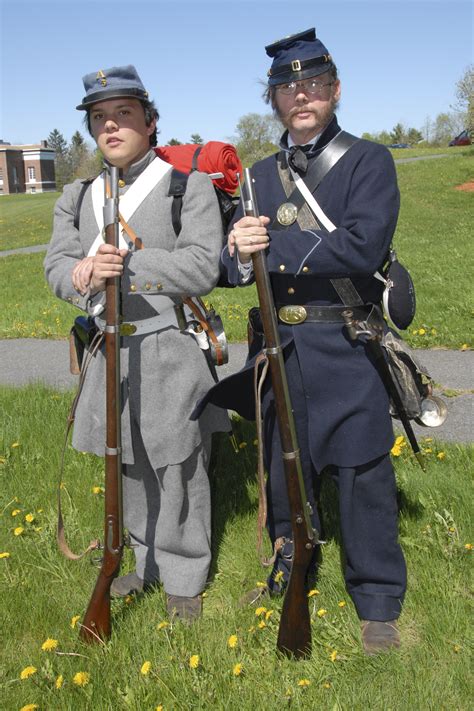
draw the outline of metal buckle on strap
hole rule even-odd
[[[307,317],[307,312],[304,306],[298,305],[287,305],[280,308],[278,312],[279,319],[284,323],[290,325],[299,324],[305,321]]]
[[[130,336],[134,334],[136,332],[137,328],[134,324],[130,323],[122,323],[120,326],[120,335],[123,336]]]

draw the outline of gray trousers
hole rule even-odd
[[[138,427],[134,424],[132,428],[132,436],[135,464],[123,466],[124,525],[129,531],[135,555],[137,576],[149,583],[160,581],[168,594],[182,596],[194,596],[202,592],[206,583],[211,559],[211,523],[210,488],[207,474],[211,444],[210,436],[197,447],[189,458],[180,463],[153,470],[148,459]]]

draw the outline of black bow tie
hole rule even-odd
[[[304,174],[307,172],[308,160],[314,152],[314,144],[300,146],[294,145],[289,149],[288,162],[291,167],[298,172]]]

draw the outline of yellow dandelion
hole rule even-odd
[[[76,615],[72,617],[70,623],[71,628],[75,628],[80,618],[80,615]]]
[[[251,626],[248,630],[249,633],[254,633],[255,631],[255,626]]]
[[[163,704],[162,706],[161,704],[156,707],[155,711],[164,711],[164,709]]]
[[[90,674],[87,672],[82,672],[82,671],[76,673],[73,678],[73,683],[78,686],[84,687],[85,686],[89,683],[90,679]]]
[[[233,675],[235,676],[239,676],[241,675],[243,670],[243,665],[240,663],[238,663],[234,665],[233,670]]]
[[[21,513],[21,510],[19,509],[14,509],[13,511],[12,509],[11,516],[15,517],[16,516],[20,513]]]
[[[473,546],[474,547],[472,543],[466,543],[464,546],[465,549],[471,551],[469,550],[473,550]]]
[[[200,663],[200,659],[199,655],[195,654],[190,657],[189,661],[189,665],[191,669],[196,669],[199,667]]]
[[[142,665],[140,671],[141,674],[145,676],[149,674],[151,667],[151,662],[149,661],[145,661]]]
[[[39,708],[39,706],[37,704],[33,703],[25,705],[22,707],[21,707],[20,711],[34,711],[34,710]]]
[[[404,435],[398,435],[395,440],[395,444],[402,446],[404,443],[405,445],[405,439]]]
[[[20,443],[19,442],[15,442],[11,444],[11,447],[12,449],[20,447]]]
[[[159,631],[168,627],[169,627],[170,623],[166,621],[161,621],[157,626],[157,630]]]
[[[261,616],[265,614],[267,610],[266,608],[267,607],[261,606],[257,608],[256,607],[255,614],[257,617]]]
[[[93,486],[91,490],[93,494],[98,495],[102,493],[104,493],[104,488],[100,486]]]
[[[47,638],[43,644],[42,643],[41,649],[44,651],[51,651],[55,649],[58,645],[58,640],[50,638]]]
[[[35,518],[33,513],[28,513],[25,517],[25,521],[29,523],[33,522]]]
[[[312,597],[320,594],[319,590],[318,590],[314,588],[308,592],[308,598],[310,598]]]
[[[391,451],[391,455],[397,457],[401,455],[401,449],[400,445],[395,444],[392,448]]]
[[[242,441],[239,445],[239,449],[243,449],[243,448],[247,447],[248,443],[244,441]]]
[[[281,571],[276,572],[274,576],[274,579],[275,583],[279,584],[283,579],[284,576],[283,571],[279,570]]]
[[[64,681],[64,679],[63,675],[60,675],[56,678],[55,683],[55,687],[56,689],[60,689],[63,685]]]
[[[21,671],[20,675],[20,679],[24,680],[35,674],[37,672],[37,668],[33,666],[27,666]]]
[[[456,531],[455,527],[450,526],[448,530],[450,531],[448,532],[454,533]]]
[[[427,443],[428,442],[432,442],[433,440],[433,438],[431,437],[425,437],[423,441]]]
[[[297,685],[300,687],[308,687],[311,683],[309,679],[305,678],[298,680]]]
[[[446,455],[444,451],[442,451],[437,454],[437,459],[441,460],[445,459]]]
[[[258,444],[258,439],[254,439],[253,441],[253,445],[257,446]]]
[[[465,351],[469,349],[469,347],[467,343],[465,343],[461,345],[460,349],[461,351]]]
[[[266,582],[258,581],[256,583],[256,587],[259,588],[266,588],[267,585]]]
[[[330,689],[331,688],[331,684],[328,682],[324,682],[322,686],[326,689]]]
[[[15,528],[13,532],[15,536],[19,536],[23,534],[24,530],[25,529],[21,526],[19,526]]]
[[[336,660],[337,656],[337,650],[333,650],[330,655],[330,659],[333,663]]]
[[[338,604],[339,607],[342,608],[346,606],[346,602],[344,601],[339,601]]]
[[[456,653],[459,653],[461,650],[461,646],[456,644],[453,648]]]
[[[237,635],[234,634],[228,637],[227,644],[229,648],[235,648],[238,644],[238,639]]]
[[[422,328],[421,327],[418,331],[418,335],[425,335],[426,333],[426,329]]]
[[[323,608],[320,608],[317,612],[318,617],[322,618],[324,616],[327,614],[327,610]]]
[[[437,335],[437,330],[434,328],[432,328],[431,331],[431,335]]]
[[[134,596],[130,595],[126,595],[126,597],[124,599],[125,604],[131,604],[133,602],[134,598]]]
[[[11,557],[10,556],[10,553],[8,552],[0,552],[0,559],[7,558]]]
[[[264,629],[266,626],[266,624],[263,620],[258,623],[258,628],[260,629]]]
[[[267,620],[268,621],[273,614],[275,612],[272,610],[268,610],[265,614],[265,620]]]

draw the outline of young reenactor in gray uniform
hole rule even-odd
[[[222,222],[213,187],[207,175],[196,172],[190,175],[181,210],[181,230],[176,237],[171,218],[172,196],[168,195],[172,167],[154,154],[158,114],[133,65],[95,71],[83,77],[86,95],[77,109],[85,111],[88,127],[106,161],[120,168],[120,212],[131,229],[122,233],[120,250],[103,243],[102,232],[103,179],[100,175],[84,193],[78,221],[77,204],[83,185],[79,179],[66,187],[55,208],[53,236],[45,260],[46,277],[56,295],[99,319],[104,309],[106,278],[120,275],[123,320],[136,329],[133,335],[123,336],[121,351],[124,520],[131,537],[136,560],[136,571],[113,581],[111,593],[121,597],[160,580],[166,592],[168,612],[189,620],[201,614],[201,596],[210,566],[210,494],[207,473],[212,432],[228,430],[227,413],[215,407],[195,422],[188,419],[195,402],[214,382],[205,358],[194,336],[178,325],[175,307],[184,297],[208,294],[217,281],[222,240]],[[105,446],[105,357],[102,349],[91,362],[76,413],[73,442],[77,449],[103,455]]]
[[[350,340],[341,315],[347,305],[359,310],[365,320],[381,300],[383,285],[373,276],[386,259],[397,221],[399,197],[393,160],[386,147],[352,137],[350,147],[296,208],[290,197],[298,184],[313,172],[319,158],[341,132],[334,113],[342,89],[332,57],[312,29],[274,43],[265,49],[272,59],[267,97],[286,129],[281,140],[281,152],[257,163],[251,170],[261,218],[243,217],[241,206],[222,257],[224,276],[230,286],[252,282],[251,253],[267,249],[267,262],[279,318],[279,325],[308,498],[313,510],[313,528],[321,531],[313,489],[323,468],[329,469],[339,489],[340,522],[345,556],[344,570],[346,585],[361,620],[363,645],[368,654],[400,644],[397,626],[406,586],[405,563],[398,539],[396,485],[389,452],[394,442],[387,394],[373,358],[362,340]],[[293,547],[290,513],[272,390],[269,383],[263,399],[268,485],[268,529],[276,554],[275,566],[267,582],[270,593],[281,593],[291,569]],[[247,417],[254,418],[251,361],[243,372],[220,382],[203,401],[230,407]],[[357,290],[344,298],[337,289],[342,279]]]

